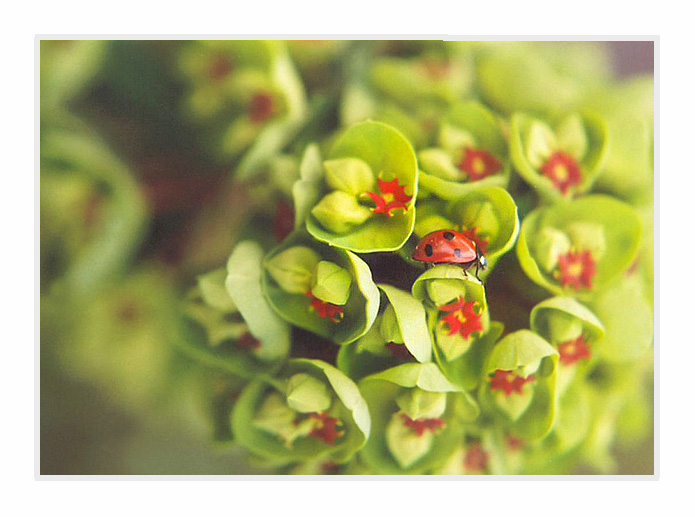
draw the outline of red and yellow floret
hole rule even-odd
[[[343,424],[336,418],[331,416],[326,412],[320,412],[318,413],[309,413],[310,418],[317,420],[315,427],[308,436],[319,439],[330,445],[334,444],[336,439],[344,435],[344,431],[336,429]]]
[[[252,96],[248,106],[248,111],[251,121],[255,123],[263,123],[270,119],[277,112],[276,103],[272,95],[267,92],[258,92]]]
[[[581,169],[576,159],[570,155],[561,151],[557,151],[552,154],[540,168],[541,174],[549,178],[553,184],[563,195],[567,193],[570,187],[579,185],[581,181]]]
[[[478,441],[467,448],[464,458],[464,466],[467,471],[474,471],[478,472],[487,470],[489,459],[489,453],[484,450]]]
[[[596,263],[590,251],[570,251],[558,257],[558,270],[556,270],[554,276],[558,278],[563,288],[570,286],[576,289],[592,289],[592,281],[596,273]]]
[[[514,392],[521,394],[524,385],[535,380],[534,376],[523,377],[516,375],[513,371],[501,370],[496,370],[490,381],[490,389],[503,391],[507,396]]]
[[[401,418],[403,421],[405,426],[412,429],[418,437],[422,436],[426,431],[435,432],[445,426],[444,420],[440,418],[427,418],[413,419],[404,413],[400,413]]]
[[[334,322],[339,322],[343,317],[343,306],[321,300],[312,294],[311,289],[304,294],[311,299],[309,310],[315,310],[319,317],[324,318],[328,318]]]
[[[586,337],[582,334],[575,339],[558,344],[558,349],[560,356],[559,361],[564,365],[570,365],[580,360],[585,358],[587,359],[591,357],[591,351],[588,347],[588,342]]]
[[[462,228],[460,232],[466,237],[471,240],[475,242],[479,251],[481,255],[487,255],[487,245],[489,244],[488,240],[481,236],[477,234],[475,227],[469,228]]]
[[[462,159],[458,166],[459,169],[467,175],[468,181],[477,181],[501,171],[502,167],[502,163],[498,160],[489,152],[483,149],[479,149],[469,146],[465,146]]]
[[[371,192],[365,192],[362,194],[367,196],[374,202],[375,206],[372,210],[375,214],[383,213],[390,217],[392,216],[391,210],[400,209],[407,211],[408,207],[407,204],[413,197],[405,193],[405,186],[400,184],[397,178],[387,181],[377,178],[377,193]]]
[[[448,313],[440,318],[448,325],[449,335],[460,334],[463,338],[467,339],[473,331],[483,331],[483,326],[481,319],[482,313],[478,311],[479,304],[475,301],[467,301],[460,295],[457,300],[454,302],[438,307],[439,311]]]

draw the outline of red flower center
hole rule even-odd
[[[412,429],[417,435],[419,437],[423,435],[425,431],[435,432],[446,425],[442,418],[433,418],[427,419],[423,418],[419,419],[411,419],[406,413],[400,413],[400,414],[405,426]]]
[[[249,109],[249,116],[254,123],[263,123],[272,117],[275,111],[275,104],[272,95],[266,92],[255,93],[251,99],[248,109]]]
[[[451,68],[451,64],[446,61],[432,59],[422,60],[420,65],[422,73],[428,78],[434,80],[440,80],[446,78],[450,74]]]
[[[220,55],[216,55],[208,67],[208,77],[214,82],[220,81],[228,76],[232,73],[234,67],[232,62],[228,56]]]
[[[496,370],[493,377],[491,379],[491,384],[490,386],[491,390],[499,390],[504,391],[505,395],[507,396],[514,392],[521,394],[524,385],[535,380],[535,376],[531,375],[525,378],[518,376],[512,371],[500,370]]]
[[[507,448],[513,451],[521,450],[524,446],[524,443],[522,439],[514,435],[511,434],[506,437],[506,444]]]
[[[579,290],[581,288],[592,289],[592,281],[596,273],[596,263],[593,258],[590,251],[579,251],[573,252],[571,251],[559,256],[559,270],[556,271],[554,276],[559,279],[563,288],[569,286]]]
[[[476,243],[479,251],[481,255],[485,255],[488,253],[486,248],[489,243],[488,240],[478,235],[475,228],[472,227],[467,229],[462,229],[460,233]]]
[[[573,157],[566,153],[558,151],[553,153],[541,167],[540,172],[551,180],[553,184],[562,194],[566,194],[569,188],[579,184],[581,180],[581,171],[578,163]]]
[[[564,365],[570,365],[584,358],[591,358],[591,352],[587,345],[589,345],[584,335],[582,334],[575,339],[558,344],[558,349],[560,356],[560,362]]]
[[[323,301],[313,295],[310,290],[304,294],[311,299],[310,310],[315,310],[320,318],[328,318],[334,322],[339,322],[343,316],[343,306]]]
[[[490,454],[483,449],[480,443],[476,443],[467,448],[464,459],[464,466],[467,471],[483,471],[487,469]]]
[[[498,160],[490,153],[483,149],[477,149],[469,146],[465,146],[462,160],[458,165],[459,169],[466,174],[469,181],[477,181],[491,175],[498,173],[502,168],[502,163]]]
[[[392,217],[391,210],[400,209],[407,211],[407,203],[413,198],[405,193],[405,186],[400,184],[396,177],[390,181],[385,181],[377,178],[378,193],[370,192],[362,193],[368,196],[374,202],[375,206],[372,210],[374,214],[383,213],[390,217]]]
[[[236,344],[238,347],[249,351],[257,349],[261,346],[261,342],[254,337],[250,332],[246,332],[239,338]]]
[[[335,441],[335,440],[343,435],[344,431],[336,429],[338,425],[342,425],[338,419],[330,416],[327,412],[321,412],[319,413],[310,413],[309,416],[314,419],[318,420],[317,426],[312,430],[309,436],[322,440],[331,446]]]
[[[478,312],[478,302],[474,301],[467,301],[460,295],[457,301],[438,307],[439,310],[448,313],[441,318],[448,326],[449,335],[459,334],[467,340],[471,333],[475,331],[483,331],[483,325],[481,321],[481,313]]]

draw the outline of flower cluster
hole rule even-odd
[[[573,45],[548,51],[550,43],[388,42],[190,42],[179,47],[175,67],[187,88],[181,110],[196,123],[211,154],[234,170],[233,186],[248,196],[245,218],[236,227],[226,263],[212,265],[182,299],[181,349],[191,360],[187,365],[215,370],[235,395],[214,408],[215,438],[244,449],[278,473],[359,474],[570,474],[580,465],[601,473],[614,471],[613,447],[640,441],[652,412],[649,399],[639,388],[653,375],[653,169],[650,151],[653,145],[653,82],[620,82],[605,69],[605,54],[595,45],[576,42],[585,54],[584,67],[572,68]],[[444,229],[469,243],[476,257],[463,265],[442,241],[435,262],[421,262],[412,253],[424,237]],[[643,162],[637,163],[634,149],[644,149]],[[209,388],[209,401],[220,395]]]

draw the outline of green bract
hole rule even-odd
[[[290,330],[288,325],[272,311],[262,294],[260,282],[262,251],[258,245],[250,241],[244,241],[237,246],[229,260],[227,270],[219,269],[198,278],[198,285],[184,311],[189,320],[184,343],[184,350],[208,365],[248,379],[262,372],[277,370],[290,353]]]
[[[434,194],[419,202],[414,232],[415,237],[421,238],[431,231],[446,229],[464,230],[473,230],[479,247],[484,253],[491,268],[497,258],[510,249],[514,244],[519,231],[519,222],[516,204],[507,191],[499,187],[453,184],[448,182],[430,183],[425,181],[423,176],[423,183]],[[403,253],[412,253],[412,248],[408,246]],[[489,274],[489,270],[481,274]]]
[[[556,114],[574,108],[593,87],[597,79],[606,79],[608,69],[608,58],[598,47],[590,48],[584,42],[573,49],[572,42],[564,42],[562,48],[559,43],[554,43],[554,48],[545,43],[531,42],[505,42],[490,47],[480,54],[477,68],[479,89],[485,101],[500,111],[509,114],[515,111],[526,111],[539,113]],[[581,70],[567,64],[582,63]]]
[[[133,254],[144,232],[147,217],[144,197],[127,167],[81,122],[66,115],[61,118],[44,117],[41,129],[41,154],[42,182],[40,206],[41,212],[41,235],[42,283],[59,278],[65,291],[77,297],[91,296],[103,284],[117,277]]]
[[[475,420],[479,410],[474,400],[465,392],[448,381],[433,363],[409,363],[366,377],[359,382],[360,390],[367,402],[372,420],[372,431],[369,439],[359,454],[361,459],[373,472],[383,474],[421,474],[442,464],[454,450],[461,436],[463,423]],[[432,421],[435,431],[426,430],[419,437],[416,430],[402,423],[408,420],[401,415],[413,420],[441,419],[441,424]]]
[[[330,339],[339,344],[350,343],[366,333],[376,318],[379,306],[379,292],[372,279],[370,269],[360,258],[348,251],[315,241],[302,232],[295,232],[264,258],[262,276],[263,293],[274,310],[288,322]],[[317,272],[319,266],[324,273]],[[344,304],[338,304],[341,300],[345,300]],[[327,297],[322,300],[319,295]]]
[[[309,233],[318,240],[344,249],[361,252],[391,251],[400,248],[412,232],[415,215],[415,199],[417,192],[418,169],[414,152],[409,142],[397,131],[382,122],[363,122],[349,127],[334,143],[326,161],[322,165],[316,148],[307,148],[300,170],[301,177],[294,189],[294,195],[298,222],[305,221]],[[376,213],[368,204],[374,204],[366,192],[383,197],[391,195],[383,190],[378,181],[396,182],[402,198],[401,208],[393,208],[384,213]]]
[[[481,104],[473,101],[469,101],[453,107],[445,116],[437,137],[437,147],[427,148],[418,152],[418,159],[421,170],[421,185],[429,190],[447,191],[447,182],[463,182],[467,185],[474,186],[488,185],[507,186],[511,169],[509,159],[508,145],[500,124],[493,113]]]
[[[608,129],[602,118],[592,113],[571,114],[562,118],[552,127],[545,121],[523,113],[518,113],[512,116],[510,123],[510,155],[515,168],[523,178],[546,198],[554,201],[580,194],[588,191],[604,166],[608,155],[609,143]],[[573,165],[577,168],[574,178],[571,169]],[[558,164],[553,161],[560,160]]]
[[[549,343],[536,334],[528,330],[520,330],[507,335],[494,346],[487,360],[485,369],[491,380],[481,385],[479,391],[481,402],[493,405],[499,413],[507,418],[511,430],[517,435],[530,441],[537,441],[546,436],[554,424],[557,399],[556,385],[558,353]],[[493,376],[499,371],[509,372],[516,377],[533,378],[530,382],[523,384],[520,390],[512,390],[508,393],[501,389],[492,389]]]
[[[632,207],[608,196],[592,195],[568,202],[537,209],[528,214],[523,220],[516,247],[518,259],[523,270],[533,281],[554,293],[572,296],[582,300],[591,299],[594,294],[610,285],[633,263],[639,249],[642,231],[639,217]],[[562,259],[567,263],[575,262],[583,264],[583,269],[575,271],[568,265],[564,275],[561,266]],[[595,267],[595,274],[590,274],[583,280],[580,273],[590,271]],[[563,287],[563,276],[566,280]]]
[[[183,76],[189,83],[189,93],[186,103],[186,110],[194,119],[205,123],[205,129],[216,145],[215,154],[224,159],[234,158],[248,150],[239,166],[237,176],[248,177],[261,169],[273,155],[288,143],[306,116],[307,106],[304,88],[290,59],[285,44],[279,41],[219,41],[188,42],[182,50],[179,62],[179,68]]]
[[[370,433],[370,416],[365,402],[353,381],[337,369],[320,360],[295,359],[290,361],[275,379],[259,379],[251,383],[240,396],[231,416],[232,430],[237,441],[253,452],[262,456],[283,461],[303,461],[322,458],[345,462],[363,445]],[[331,432],[322,428],[327,422]],[[334,420],[320,420],[319,415],[325,418]]]
[[[609,289],[596,295],[589,304],[604,324],[606,333],[595,343],[596,354],[604,360],[612,362],[626,362],[633,361],[643,356],[653,343],[654,337],[654,318],[650,304],[643,287],[643,281],[635,274],[625,276]]]
[[[377,284],[385,296],[388,303],[381,305],[383,309],[368,333],[353,343],[340,348],[337,360],[338,367],[353,379],[359,379],[367,375],[381,371],[397,365],[404,361],[413,360],[424,363],[432,360],[432,346],[426,320],[426,313],[421,303],[408,293],[389,285]]]
[[[432,337],[435,358],[447,378],[452,382],[467,389],[472,389],[480,382],[484,357],[486,352],[502,331],[502,326],[498,323],[491,324],[483,285],[471,275],[467,275],[460,266],[453,265],[438,265],[426,271],[415,280],[412,287],[412,292],[415,297],[423,302],[428,314],[428,324]]]

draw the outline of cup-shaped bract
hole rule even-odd
[[[298,217],[305,218],[306,228],[313,237],[330,245],[357,252],[395,251],[405,243],[412,231],[415,215],[415,200],[417,193],[418,171],[415,154],[408,140],[398,131],[384,123],[368,121],[352,125],[339,136],[332,146],[325,161],[321,162],[316,150],[307,152],[300,167],[300,179],[294,188],[295,204],[298,208]]]
[[[601,195],[590,195],[568,202],[535,209],[523,219],[517,242],[516,250],[521,267],[531,280],[553,293],[571,296],[581,300],[588,300],[615,281],[632,265],[637,255],[641,241],[642,227],[639,217],[632,207],[616,199]]]
[[[236,440],[255,454],[279,461],[305,461],[324,459],[343,463],[349,460],[370,435],[370,415],[365,401],[354,382],[336,368],[322,361],[306,359],[292,359],[274,379],[260,377],[251,383],[241,394],[231,415],[232,429]]]
[[[356,255],[348,251],[316,241],[300,230],[291,235],[277,247],[265,256],[263,261],[262,282],[263,292],[273,310],[291,324],[310,331],[340,344],[350,343],[366,333],[372,325],[378,313],[380,295],[367,264]],[[320,267],[326,275],[316,274]],[[344,303],[334,303],[345,299]],[[329,299],[320,299],[320,295]]]
[[[398,365],[404,362],[415,361],[423,363],[432,361],[432,346],[428,328],[425,310],[421,303],[409,293],[385,284],[378,284],[386,299],[386,303],[382,303],[380,313],[368,333],[351,344],[341,347],[337,359],[338,367],[352,378],[358,380],[363,377]]]
[[[512,161],[517,172],[547,200],[559,201],[588,192],[604,166],[609,152],[609,134],[607,126],[602,117],[594,113],[570,113],[551,123],[524,113],[516,113],[511,117],[509,142]]]
[[[368,405],[372,423],[372,432],[369,439],[359,453],[360,458],[373,472],[381,474],[422,474],[442,464],[453,451],[461,437],[463,423],[476,420],[479,412],[477,404],[466,392],[450,383],[433,363],[407,363],[364,378],[358,384]]]

